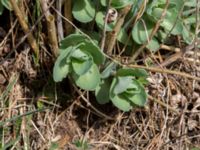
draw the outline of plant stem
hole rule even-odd
[[[139,68],[151,71],[152,72],[156,72],[165,73],[169,74],[176,75],[184,77],[195,80],[200,81],[200,77],[193,76],[187,73],[176,71],[165,69],[160,68],[156,67],[150,67],[139,65],[124,65],[129,67],[132,68]]]
[[[113,0],[109,0],[108,3],[106,14],[104,22],[104,25],[102,35],[101,43],[100,46],[102,52],[104,50],[106,35],[106,29],[108,17],[109,14],[108,13],[110,8],[111,2]]]
[[[15,13],[24,32],[24,33],[29,35],[28,36],[27,38],[30,45],[36,56],[36,58],[39,58],[39,48],[33,35],[30,31],[29,33],[29,28],[27,23],[25,19],[26,17],[22,14],[25,14],[25,12],[22,12],[18,6],[16,2],[16,0],[10,0],[10,2]]]
[[[102,117],[108,120],[115,120],[115,118],[113,118],[107,115],[100,111],[91,104],[87,98],[85,98],[85,97],[81,91],[74,85],[72,84],[77,93],[80,95],[84,102],[85,101],[86,102],[88,106],[92,108],[97,114],[99,117]]]
[[[105,48],[108,55],[111,55],[117,38],[117,36],[124,22],[124,20],[127,14],[130,10],[131,9],[131,5],[129,5],[127,6],[120,11],[119,15],[119,19],[118,19],[116,24],[113,30],[114,31],[109,32],[106,39],[105,44]]]
[[[64,17],[66,18],[71,22],[73,22],[72,11],[72,0],[65,0],[64,7]],[[73,27],[69,22],[65,22],[65,28],[66,32],[65,30],[66,35],[68,35],[73,32]]]
[[[168,109],[177,114],[179,114],[179,112],[174,108],[165,103],[160,100],[157,99],[149,95],[148,98],[153,101]]]
[[[54,17],[50,12],[48,8],[48,0],[40,0],[41,5],[43,12],[44,14],[45,12],[45,15],[47,22],[48,37],[49,37],[50,44],[52,48],[52,52],[55,57],[57,57],[59,53],[58,48],[57,31],[56,33],[55,19]]]
[[[57,15],[57,24],[58,38],[59,42],[63,39],[64,35],[63,30],[62,19],[60,15],[58,13]],[[57,9],[61,14],[62,10],[62,1],[64,0],[57,0],[56,3],[56,7]]]

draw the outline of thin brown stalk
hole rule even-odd
[[[183,72],[170,70],[168,69],[164,69],[156,67],[150,67],[139,65],[127,65],[128,67],[133,68],[139,68],[147,70],[153,72],[167,73],[168,74],[176,75],[191,79],[195,80],[200,81],[200,77],[193,76],[189,74]]]
[[[58,11],[56,10],[57,9],[52,6],[51,8],[58,14],[62,17],[62,19],[72,25],[72,27],[76,29],[79,33],[83,35],[93,43],[95,44],[94,41],[89,37],[91,36],[89,36],[83,32],[74,24],[72,23],[74,22],[72,22],[65,17]]]
[[[10,2],[16,15],[23,30],[25,34],[28,34],[28,37],[27,38],[29,43],[37,58],[38,58],[39,54],[39,48],[35,39],[32,33],[29,32],[29,29],[28,24],[25,19],[26,17],[22,14],[25,14],[25,12],[22,12],[18,6],[16,2],[16,0],[10,0]]]
[[[156,72],[169,74],[176,75],[187,78],[195,80],[200,81],[200,77],[193,76],[189,74],[183,72],[170,70],[169,69],[165,69],[157,67],[152,67],[140,65],[132,64],[125,64],[121,63],[121,60],[117,58],[115,58],[115,59],[109,56],[110,55],[105,55],[107,58],[111,60],[117,64],[122,67],[138,68],[139,68],[147,70],[151,72]]]
[[[48,33],[49,39],[52,47],[52,51],[54,55],[55,56],[57,57],[59,52],[58,51],[58,45],[57,36],[56,32],[55,19],[53,15],[49,15],[46,19],[47,19]]]
[[[101,42],[100,46],[102,51],[104,50],[106,35],[106,29],[108,17],[109,14],[108,13],[110,8],[111,2],[111,0],[108,1],[107,12],[105,18],[104,25],[103,29]]]
[[[187,52],[192,50],[195,46],[195,44],[190,44],[192,45],[189,45],[184,48],[180,51],[172,55],[165,60],[165,61],[158,65],[158,66],[162,67],[170,65],[170,64],[179,59],[182,58],[183,55]]]
[[[47,22],[48,37],[49,37],[50,44],[52,48],[52,52],[55,57],[57,57],[59,53],[58,49],[58,45],[57,34],[55,23],[55,19],[53,15],[50,12],[48,8],[48,0],[40,0],[41,5],[43,12],[44,14],[45,12],[45,15]]]
[[[57,24],[58,38],[59,42],[63,39],[64,35],[63,29],[62,20],[61,16],[58,14],[57,15]],[[62,10],[62,1],[64,0],[57,0],[56,3],[56,7],[57,9],[61,14]]]
[[[111,55],[115,44],[116,42],[117,36],[124,22],[124,20],[126,16],[130,10],[131,9],[131,5],[128,5],[119,12],[119,17],[115,26],[112,32],[109,32],[106,38],[105,45],[105,49],[108,55]]]
[[[102,117],[108,120],[115,120],[115,118],[113,118],[107,115],[100,111],[94,106],[93,106],[87,98],[85,98],[84,94],[75,86],[73,84],[73,86],[76,91],[80,96],[83,100],[84,101],[87,103],[87,106],[91,107],[96,113],[99,117]]]
[[[64,17],[66,18],[71,22],[73,22],[72,11],[72,0],[65,0],[64,7]],[[65,31],[66,35],[68,35],[74,31],[74,29],[72,25],[72,24],[69,23],[69,22],[65,22]]]
[[[167,104],[158,99],[155,98],[149,95],[148,94],[148,98],[153,101],[164,107],[177,114],[179,114],[179,112],[175,109]]]

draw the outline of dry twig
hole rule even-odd
[[[153,72],[167,73],[168,74],[176,75],[191,79],[195,80],[200,81],[200,78],[195,76],[193,76],[189,74],[183,72],[175,71],[167,69],[164,69],[156,67],[150,67],[139,65],[128,65],[128,67],[135,68],[139,68],[147,70]]]
[[[34,37],[32,33],[29,33],[29,31],[28,23],[27,23],[25,19],[26,17],[22,14],[26,14],[25,13],[21,11],[17,4],[15,0],[10,0],[10,2],[16,15],[23,30],[26,35],[28,33],[30,34],[28,36],[28,41],[31,46],[32,50],[33,48],[34,53],[38,59],[39,53],[39,48]]]
[[[165,103],[149,95],[148,98],[153,101],[168,109],[173,112],[177,114],[179,114],[179,112],[177,110]]]
[[[75,86],[72,87],[74,87],[76,91],[87,104],[89,106],[96,112],[99,117],[102,117],[108,120],[115,120],[115,118],[112,118],[109,116],[100,111],[91,104],[87,98],[85,98],[85,97],[81,91]]]
[[[101,42],[100,47],[102,51],[104,50],[106,35],[106,30],[107,22],[109,14],[110,13],[108,13],[110,8],[111,2],[111,0],[109,0],[108,3],[107,10],[104,22],[104,28],[103,29]]]
[[[124,22],[124,20],[127,14],[130,10],[131,9],[131,5],[129,5],[127,6],[120,11],[119,15],[119,19],[118,19],[116,24],[113,30],[114,31],[109,32],[106,38],[105,44],[105,48],[108,55],[111,55],[115,44],[116,42],[117,36]]]
[[[45,12],[45,15],[47,22],[48,35],[50,43],[52,47],[52,53],[53,53],[55,57],[57,57],[59,53],[58,48],[57,33],[55,24],[54,20],[55,20],[53,15],[50,13],[47,3],[48,5],[48,0],[40,0],[41,5],[43,12],[44,14]]]
[[[59,42],[63,39],[64,35],[63,29],[62,20],[61,16],[57,14],[57,24],[58,38]],[[56,3],[56,7],[61,14],[62,11],[62,1],[64,0],[57,0]]]
[[[72,11],[72,0],[65,0],[64,5],[64,17],[66,18],[71,22],[73,22]],[[68,22],[65,22],[65,28],[66,32],[65,30],[66,35],[68,35],[73,32],[74,29],[73,28],[72,24]]]

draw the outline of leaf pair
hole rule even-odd
[[[92,42],[88,40],[85,36],[78,34],[72,34],[61,41],[60,54],[55,63],[53,71],[53,76],[55,81],[57,82],[61,81],[65,78],[66,78],[69,73],[71,77],[72,77],[76,84],[78,86],[83,89],[88,90],[93,90],[96,88],[100,81],[100,73],[98,67],[98,65],[103,64],[104,60],[105,59],[98,46],[97,46]]]
[[[132,107],[136,105],[140,106],[144,106],[146,102],[147,96],[142,82],[140,82],[141,79],[145,79],[147,77],[147,73],[144,70],[140,69],[132,69],[124,68],[118,70],[116,76],[111,80],[108,78],[102,81],[102,82],[96,89],[95,93],[97,100],[100,104],[104,104],[109,102],[111,100],[114,105],[120,109],[124,111],[129,111]]]

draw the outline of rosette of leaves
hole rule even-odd
[[[100,104],[104,104],[109,102],[110,101],[118,108],[124,111],[128,111],[134,107],[135,106],[144,106],[146,102],[147,96],[144,86],[147,82],[146,78],[147,78],[148,75],[146,71],[142,69],[138,69],[122,68],[123,69],[119,69],[113,79],[109,78],[104,79],[101,83],[96,89],[95,93],[97,100]],[[112,69],[110,65],[110,70]]]
[[[168,35],[177,35],[182,36],[185,42],[189,44],[193,40],[194,36],[194,28],[190,25],[194,25],[190,19],[195,20],[195,13],[184,16],[185,12],[189,12],[191,13],[194,8],[196,4],[196,0],[193,0],[189,2],[184,2],[181,0],[171,0],[167,9],[165,10],[166,2],[165,0],[159,0],[157,1],[150,1],[146,6],[146,8],[144,14],[140,20],[136,23],[132,31],[132,37],[135,42],[136,43],[140,45],[141,45],[148,41],[150,39],[148,39],[152,31],[156,24],[160,19],[163,12],[166,11],[166,13],[162,20],[160,24],[160,27],[158,31],[155,35],[149,42],[147,46],[147,48],[154,52],[158,50],[160,47],[160,42],[164,43],[168,41],[167,38],[171,36]],[[189,19],[190,21],[187,20]]]
[[[98,46],[93,42],[89,40],[84,36],[79,34],[72,34],[61,41],[60,52],[60,53],[55,63],[53,71],[53,75],[54,81],[58,82],[61,81],[69,75],[74,81],[76,85],[85,90],[93,90],[96,88],[100,81],[100,73],[98,67],[98,65],[102,64],[104,61],[104,57]]]
[[[150,41],[148,49],[154,50],[154,51],[158,49],[158,43],[157,39],[158,39],[162,42],[166,42],[166,40],[167,36],[172,35],[177,35],[182,36],[185,42],[189,44],[193,41],[194,37],[194,28],[191,27],[197,22],[192,22],[190,19],[194,20],[196,14],[193,12],[194,13],[190,13],[195,9],[196,5],[196,1],[195,0],[191,0],[190,2],[179,0],[171,0],[167,9],[165,10],[166,1],[165,0],[161,0],[157,1],[153,1],[149,3],[148,2],[147,8],[145,12],[145,14],[143,18],[145,22],[147,30],[146,31],[146,36],[143,31],[142,27],[138,28],[138,24],[142,23],[138,23],[132,33],[133,37],[134,40],[138,43],[136,39],[138,36],[142,37],[145,39],[150,35],[149,30],[151,28],[152,31],[152,27],[148,27],[149,21],[150,20],[155,23],[157,23],[160,19],[163,12],[166,11],[165,17],[163,19],[159,27],[163,30],[158,30],[158,34],[155,35],[156,38],[153,38],[151,43]],[[186,15],[188,11],[190,14]],[[188,23],[188,19],[190,20]]]

